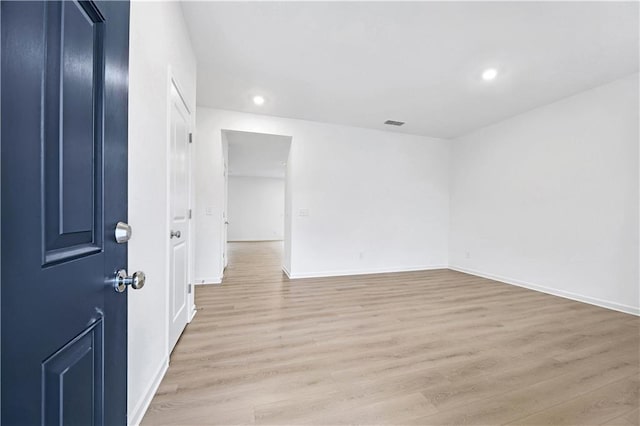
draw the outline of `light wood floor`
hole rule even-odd
[[[144,419],[144,425],[260,424],[283,425],[395,424],[412,425],[472,424],[514,424],[639,425],[639,370],[640,318],[448,270],[300,280],[290,281],[280,272],[280,243],[235,243],[230,246],[229,263],[223,285],[196,287],[197,314],[173,352],[170,368]]]

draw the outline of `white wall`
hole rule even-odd
[[[336,125],[218,110],[197,107],[196,223],[198,230],[196,241],[196,276],[200,281],[213,282],[221,277],[221,251],[220,246],[223,191],[221,129],[236,130],[292,136],[291,150],[287,166],[291,189],[291,233],[290,274],[295,277],[375,272],[446,267],[448,252],[448,186],[449,142],[438,139]],[[300,209],[308,209],[308,216],[299,216]]]
[[[258,241],[283,240],[284,234],[285,186],[284,179],[260,177],[228,176],[228,241]]]
[[[129,206],[128,219],[133,229],[132,238],[128,244],[128,271],[143,270],[147,276],[145,287],[137,291],[128,291],[129,318],[128,403],[129,423],[134,424],[139,422],[168,363],[167,315],[168,267],[168,169],[167,162],[169,78],[169,68],[180,86],[191,112],[195,111],[196,64],[179,2],[131,2],[129,93]]]
[[[638,250],[638,78],[636,74],[529,112],[455,140],[452,147],[450,264],[455,268],[629,312],[640,313],[639,293]]]

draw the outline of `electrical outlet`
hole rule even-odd
[[[471,255],[469,251],[466,251],[465,253],[465,257],[466,259],[470,259],[471,257]]]
[[[363,260],[365,255],[365,253],[361,251],[360,253],[359,251],[359,260]]]

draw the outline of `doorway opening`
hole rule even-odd
[[[260,242],[269,241],[282,244],[282,268],[288,274],[290,269],[291,259],[291,198],[290,149],[292,140],[290,136],[230,130],[222,130],[222,136],[224,167],[224,187],[222,247],[223,276],[228,263],[229,243],[238,242]]]

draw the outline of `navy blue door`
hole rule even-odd
[[[115,271],[126,267],[126,244],[115,243],[114,232],[116,223],[127,219],[127,127],[129,4],[125,2],[77,1],[53,2],[2,2],[1,7],[1,275],[1,425],[122,425],[126,423],[127,293],[115,293],[112,281]]]

